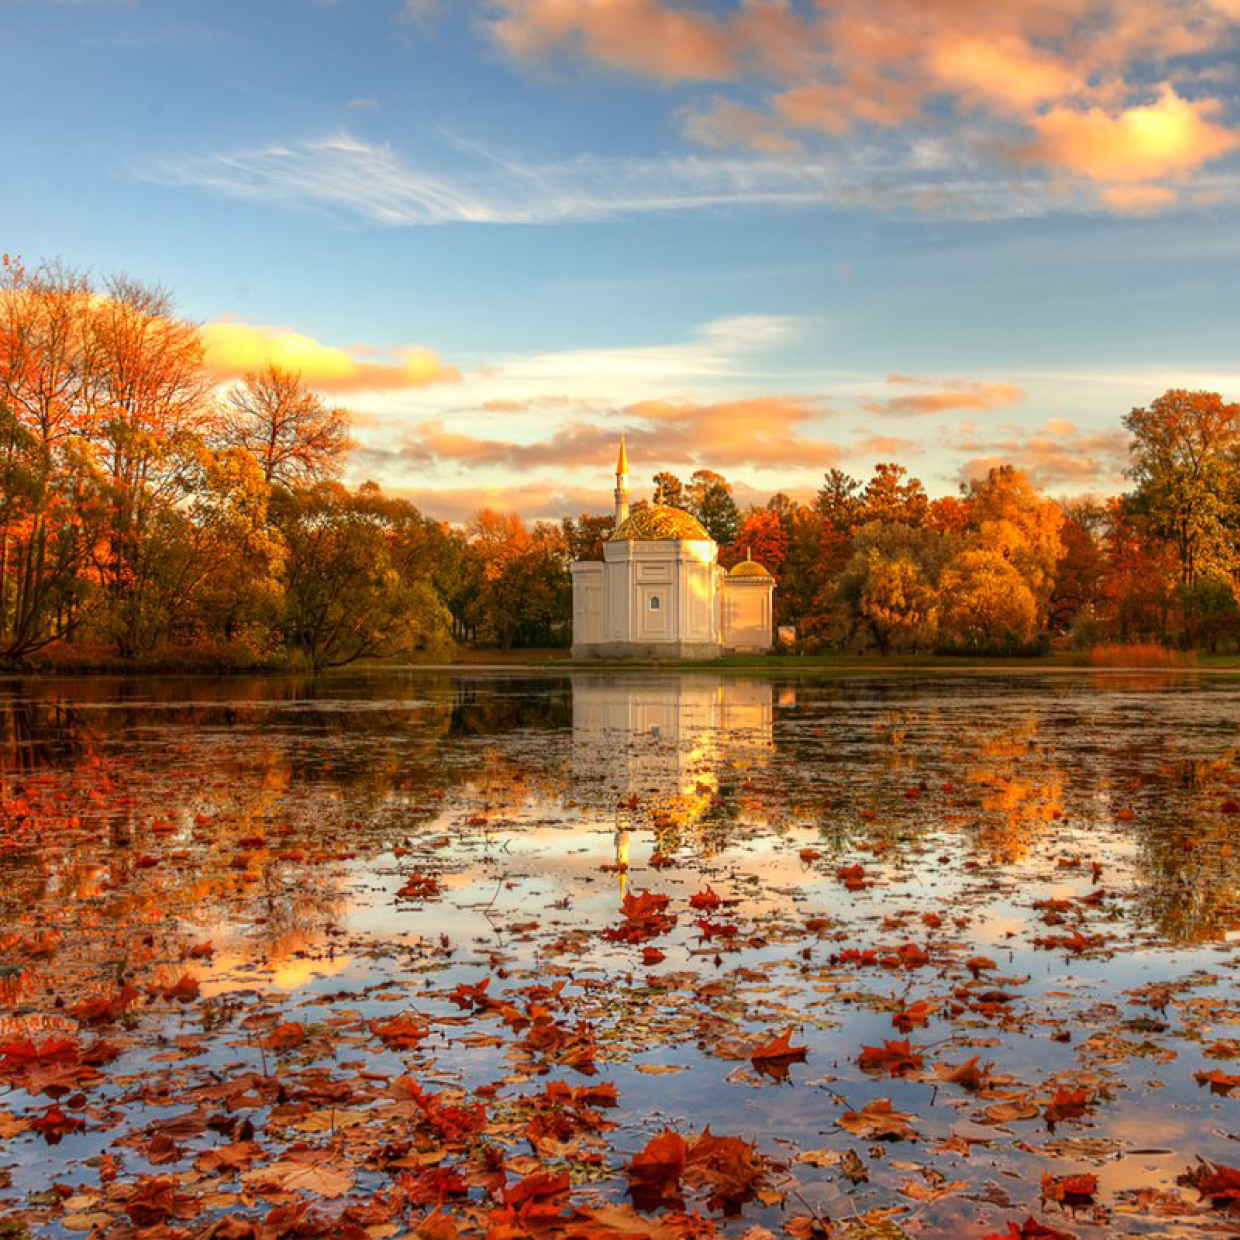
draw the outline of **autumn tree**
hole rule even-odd
[[[1178,551],[1174,544],[1155,535],[1144,515],[1133,511],[1133,505],[1125,499],[1113,498],[1107,502],[1107,520],[1104,538],[1104,569],[1100,592],[1100,609],[1106,627],[1110,634],[1123,641],[1137,640],[1167,642],[1172,634],[1172,621],[1177,607],[1180,570]]]
[[[822,518],[843,535],[849,536],[856,526],[862,523],[861,482],[833,466],[824,476],[824,481],[817,494],[815,501],[815,508]]]
[[[339,476],[347,454],[354,445],[350,437],[350,417],[345,409],[327,405],[308,388],[300,374],[269,364],[265,369],[250,372],[228,392],[219,433],[224,445],[245,448],[258,462],[267,483],[291,486]]]
[[[939,582],[940,637],[944,644],[955,650],[994,654],[1019,651],[1028,646],[1034,636],[1038,618],[1038,605],[1028,582],[1002,552],[995,549],[979,548],[965,551],[954,558],[944,570]]]
[[[0,269],[0,656],[19,659],[72,631],[88,587],[83,575],[97,540],[103,516],[102,479],[89,446],[93,373],[89,324],[93,293],[86,278],[54,263],[30,270],[6,256]]]
[[[1064,518],[1058,505],[1041,495],[1023,472],[1009,465],[989,469],[986,478],[972,481],[968,498],[972,506],[976,545],[982,549],[998,552],[1014,567],[1029,587],[1036,604],[1038,626],[1044,625],[1055,580],[1055,572],[1063,553],[1062,529]]]
[[[766,509],[754,509],[743,519],[734,541],[720,552],[720,562],[726,567],[731,567],[748,557],[760,564],[776,577],[781,574],[788,549],[788,537],[784,521],[779,513]]]
[[[710,470],[701,469],[694,472],[685,493],[686,507],[697,517],[713,540],[720,545],[725,545],[733,541],[740,523],[740,513],[732,495],[731,484],[722,476]]]
[[[566,517],[560,522],[570,561],[581,560],[602,560],[604,543],[614,529],[614,516],[610,514],[594,515],[582,514],[577,518]]]
[[[146,587],[139,574],[140,565],[149,561],[141,545],[165,505],[175,504],[183,493],[186,476],[196,465],[198,449],[215,413],[210,382],[203,365],[203,346],[197,327],[177,317],[167,293],[120,276],[106,282],[101,296],[93,298],[88,328],[93,374],[90,396],[91,439],[108,489],[109,520],[97,566],[111,605],[128,611],[132,592]]]
[[[1231,643],[1240,638],[1240,607],[1237,602],[1235,583],[1232,579],[1214,575],[1199,575],[1193,583],[1181,585],[1180,600],[1184,628],[1183,639],[1185,644],[1191,647],[1216,651],[1221,643]]]
[[[1177,551],[1181,581],[1190,586],[1203,574],[1232,575],[1237,567],[1234,511],[1240,478],[1240,404],[1224,402],[1218,393],[1171,388],[1147,407],[1135,408],[1122,420],[1131,437],[1129,474],[1136,484],[1133,509],[1145,515],[1156,532],[1173,541]]]
[[[1103,542],[1107,520],[1105,505],[1098,501],[1085,498],[1061,502],[1064,521],[1060,531],[1064,550],[1055,569],[1054,584],[1049,604],[1048,623],[1053,631],[1064,633],[1071,629],[1078,616],[1093,616],[1101,599],[1102,583],[1106,568]]]
[[[929,501],[923,485],[918,478],[908,476],[905,467],[889,462],[880,462],[875,467],[875,472],[860,495],[860,522],[897,522],[910,526],[919,526],[926,521],[929,510]]]
[[[840,575],[833,592],[844,630],[853,634],[865,633],[884,656],[893,649],[924,647],[933,643],[938,627],[937,581],[954,547],[949,539],[932,531],[895,522],[872,522],[858,529],[851,556]]]
[[[688,507],[684,486],[679,477],[665,470],[655,474],[653,478],[654,487],[653,500],[655,504],[684,509]]]

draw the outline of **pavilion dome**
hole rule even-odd
[[[748,559],[735,564],[729,572],[729,578],[759,578],[772,579],[772,575],[761,563]]]
[[[610,536],[610,541],[710,541],[710,535],[695,516],[685,510],[663,505],[650,505],[633,512]]]

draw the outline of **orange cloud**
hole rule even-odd
[[[733,40],[721,24],[696,9],[668,7],[657,0],[505,0],[506,14],[492,23],[493,34],[506,49],[521,59],[536,59],[557,53],[574,52],[619,69],[675,81],[726,78],[734,68]]]
[[[1113,113],[1099,107],[1080,110],[1065,106],[1056,107],[1031,121],[1038,137],[1020,150],[1023,160],[1053,165],[1099,182],[1118,182],[1131,186],[1170,177],[1178,178],[1240,146],[1240,135],[1210,119],[1219,112],[1219,104],[1211,100],[1188,102],[1167,86],[1156,103],[1136,106]]]
[[[931,391],[899,395],[882,399],[866,398],[861,401],[861,407],[868,412],[883,415],[908,415],[931,414],[952,410],[988,410],[1020,403],[1026,398],[1023,390],[1011,384],[953,379],[938,380],[894,373],[888,376],[889,384],[933,387]]]
[[[825,468],[840,457],[837,445],[801,436],[799,427],[825,415],[821,403],[792,397],[763,397],[714,403],[643,401],[623,409],[623,419],[606,423],[578,421],[563,425],[548,438],[530,442],[483,438],[451,429],[442,420],[420,423],[395,455],[420,466],[448,465],[529,470],[551,466],[562,469],[589,467],[609,471],[619,434],[625,434],[631,459],[649,462],[652,471],[663,468],[796,467]],[[383,461],[385,453],[371,452],[372,460]]]
[[[983,476],[990,468],[1007,463],[1024,470],[1037,485],[1045,488],[1071,486],[1078,488],[1110,487],[1121,484],[1128,457],[1129,436],[1120,429],[1085,433],[1066,419],[1050,419],[1037,429],[1009,428],[993,438],[979,437],[972,423],[961,427],[952,446],[959,452],[977,453],[964,462],[959,472],[961,482]]]
[[[847,455],[851,457],[861,457],[877,460],[886,460],[920,454],[923,450],[921,445],[915,441],[900,437],[892,436],[874,435],[859,440],[849,447]]]
[[[663,81],[743,87],[744,99],[721,94],[681,109],[685,133],[694,141],[713,146],[735,145],[775,154],[794,151],[804,138],[838,143],[860,125],[892,130],[934,123],[936,145],[971,174],[998,153],[1096,188],[1103,203],[1119,211],[1152,211],[1179,200],[1161,181],[1182,179],[1240,145],[1217,100],[1195,97],[1204,80],[1201,56],[1224,53],[1235,44],[1240,17],[1238,0],[1011,0],[987,5],[971,0],[825,0],[803,5],[786,0],[734,0],[710,5],[674,0],[493,0],[498,14],[490,26],[504,49],[527,61],[558,54]],[[1167,83],[1159,100],[1148,102],[1151,68]]]
[[[419,388],[438,383],[457,382],[462,378],[455,368],[444,363],[433,352],[417,346],[400,351],[396,362],[370,361],[340,348],[326,345],[312,337],[292,331],[237,323],[212,323],[201,328],[207,369],[217,381],[225,382],[272,364],[301,375],[310,387],[329,392],[359,392]]]
[[[930,62],[936,76],[965,98],[982,106],[993,105],[1010,108],[1018,112],[1074,92],[1084,85],[1079,72],[1063,60],[1032,47],[1024,40],[1014,36],[998,39],[947,36],[931,49]]]

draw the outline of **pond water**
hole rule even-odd
[[[1236,1231],[1240,1152],[1240,956],[1240,680],[1196,674],[907,674],[765,679],[701,672],[400,671],[307,678],[14,680],[0,683],[0,1215],[38,1235],[275,1237],[325,1235],[704,1237],[759,1227],[796,1236],[1197,1235]],[[689,1139],[688,1165],[678,1168],[631,1162],[664,1129]],[[703,1145],[702,1129],[755,1147]]]

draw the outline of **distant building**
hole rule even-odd
[[[573,651],[574,658],[711,659],[723,653],[765,651],[771,647],[774,580],[764,567],[748,559],[727,572],[717,562],[718,547],[696,517],[681,509],[652,503],[630,511],[627,453],[622,439],[616,471],[615,528],[603,547],[603,560],[573,562]]]

